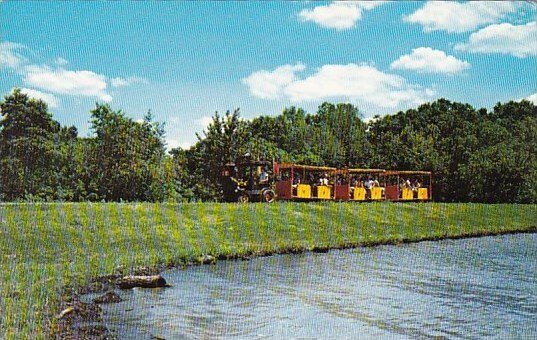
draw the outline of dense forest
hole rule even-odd
[[[54,119],[43,101],[30,98],[15,88],[0,104],[0,201],[180,201],[220,199],[219,177],[222,165],[249,151],[254,158],[319,165],[434,171],[434,199],[438,201],[537,203],[537,106],[527,100],[497,104],[492,111],[442,99],[399,113],[375,118],[365,123],[357,107],[350,104],[323,103],[313,115],[295,107],[287,108],[278,116],[262,116],[249,120],[242,119],[238,110],[220,115],[215,112],[212,122],[189,150],[166,150],[164,125],[154,121],[149,111],[142,122],[138,122],[104,104],[97,103],[91,114],[92,137],[82,138],[75,127],[62,126]]]

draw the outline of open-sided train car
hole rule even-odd
[[[426,201],[432,199],[432,172],[426,171],[410,171],[388,170],[385,173],[385,199],[391,201]]]
[[[384,176],[385,170],[381,169],[341,169],[336,171],[336,182],[334,190],[334,199],[340,201],[376,201],[384,199]]]
[[[275,189],[278,199],[283,200],[329,200],[333,199],[333,185],[336,168],[328,167],[311,166],[288,163],[284,163],[276,166],[276,176]]]

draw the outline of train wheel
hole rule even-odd
[[[269,203],[274,202],[276,197],[275,192],[271,189],[267,189],[262,192],[262,198],[263,202]]]
[[[238,196],[238,200],[236,200],[240,203],[248,203],[250,200],[250,198],[248,194],[246,193],[242,193]]]

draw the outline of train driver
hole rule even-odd
[[[259,183],[262,184],[267,184],[269,180],[269,175],[266,167],[264,167],[261,172],[259,176]]]

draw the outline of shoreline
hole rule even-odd
[[[207,254],[215,260],[208,263],[201,259],[186,261],[179,261],[174,264],[164,265],[153,267],[141,267],[133,270],[134,275],[152,275],[161,274],[164,270],[179,269],[185,270],[190,267],[214,264],[218,261],[247,261],[251,259],[270,256],[309,253],[325,253],[335,250],[340,250],[375,247],[387,245],[402,245],[436,241],[454,240],[520,234],[530,234],[537,233],[537,226],[531,226],[520,230],[505,230],[442,236],[408,239],[400,239],[352,244],[346,244],[330,247],[317,247],[298,249],[291,248],[270,252],[261,252],[227,256]],[[111,274],[92,279],[90,284],[80,288],[81,292],[73,296],[70,303],[60,302],[65,308],[76,306],[88,317],[81,322],[102,321],[102,311],[96,302],[81,305],[80,296],[92,293],[98,294],[113,290],[120,289],[114,282],[123,276],[119,274]],[[51,337],[60,338],[73,337],[79,339],[105,339],[114,338],[104,323],[97,322],[94,326],[76,330],[70,321],[62,324],[58,329],[50,333]],[[95,284],[100,286],[97,290]],[[68,290],[73,288],[65,288]]]
[[[105,290],[121,275],[151,275],[172,267],[182,267],[199,264],[202,257],[208,255],[213,256],[218,260],[244,260],[255,257],[311,251],[320,253],[337,249],[493,235],[517,232],[536,232],[537,205],[454,203],[374,203],[370,204],[277,202],[273,204],[252,203],[248,205],[209,203],[175,204],[132,203],[88,203],[20,204],[0,205],[0,311],[0,338],[12,339],[32,337],[44,340],[65,330],[57,316],[85,292]]]

